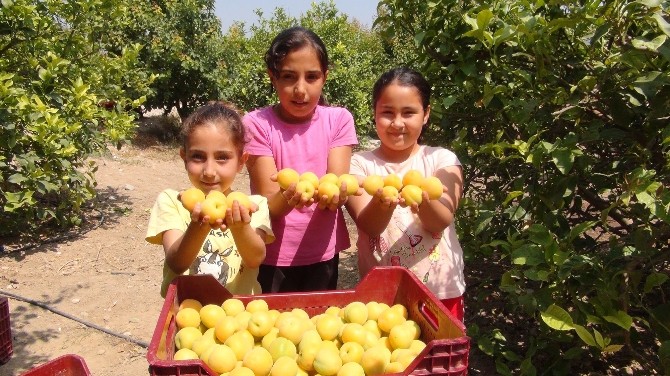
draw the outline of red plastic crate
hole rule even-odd
[[[421,339],[428,344],[404,372],[394,375],[437,375],[458,376],[467,375],[470,340],[465,334],[464,325],[451,314],[414,274],[403,267],[376,267],[365,276],[354,289],[299,293],[283,293],[252,295],[234,295],[245,304],[254,299],[264,299],[270,308],[288,312],[294,308],[302,308],[311,316],[322,313],[330,306],[344,307],[349,303],[355,301],[367,302],[376,301],[391,305],[399,303],[407,307],[409,318],[417,322],[422,332]],[[218,376],[200,360],[173,361],[173,356],[175,351],[174,336],[177,331],[175,316],[180,303],[186,299],[195,299],[204,304],[221,304],[224,300],[233,297],[214,277],[207,275],[178,276],[170,285],[147,353],[150,375],[155,376],[205,376]]]
[[[5,297],[0,297],[0,364],[3,364],[9,361],[13,353],[12,337],[11,332],[9,309],[8,299]]]
[[[83,358],[78,355],[72,354],[66,354],[68,355],[63,355],[39,366],[33,368],[21,376],[90,376],[89,370]]]

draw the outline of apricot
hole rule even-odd
[[[202,213],[204,216],[208,216],[210,224],[215,224],[218,219],[225,219],[226,212],[227,208],[227,203],[225,194],[219,191],[210,191],[201,205]]]
[[[421,189],[427,192],[430,199],[432,200],[437,199],[441,197],[443,192],[443,185],[440,179],[434,176],[430,176],[432,177],[425,178],[421,185],[420,184]]]
[[[285,190],[292,184],[298,182],[300,176],[297,171],[291,168],[284,168],[277,172],[277,181],[281,188]]]
[[[410,185],[420,186],[424,178],[423,174],[419,171],[415,169],[413,169],[407,172],[403,177],[402,182],[403,186]]]
[[[318,193],[319,197],[326,196],[327,196],[329,204],[331,202],[332,202],[334,196],[338,194],[339,194],[339,189],[336,184],[329,181],[325,181],[320,183],[318,189]]]
[[[341,187],[342,183],[346,184],[346,191],[347,195],[353,195],[358,191],[359,185],[358,180],[353,175],[347,174],[343,174],[338,177],[338,181],[337,184],[338,188]]]
[[[398,192],[402,187],[402,181],[398,175],[393,173],[388,175],[383,178],[384,182],[384,186],[391,186],[395,187]]]
[[[384,188],[384,182],[382,177],[377,175],[369,175],[364,179],[363,184],[364,189],[369,195],[374,196],[378,190]]]
[[[194,187],[190,187],[192,188],[187,189],[181,193],[180,198],[182,205],[191,213],[195,207],[197,203],[202,203],[205,199],[205,193],[199,189]]]
[[[306,181],[311,183],[314,189],[318,188],[319,183],[319,179],[315,173],[309,171],[302,173],[299,177],[299,181]]]
[[[245,193],[237,191],[233,191],[226,196],[226,201],[227,207],[232,207],[234,202],[234,201],[238,201],[239,205],[244,207],[248,210],[252,209],[251,208],[251,202],[249,198]]]
[[[423,196],[422,198],[423,191],[421,188],[415,185],[405,185],[402,189],[401,193],[401,197],[405,200],[405,203],[409,206],[415,204],[420,205],[422,202]]]

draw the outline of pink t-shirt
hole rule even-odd
[[[379,265],[391,265],[394,260],[411,271],[441,300],[460,296],[465,292],[464,268],[462,248],[457,237],[454,222],[441,233],[431,233],[425,230],[418,216],[409,209],[397,206],[387,227],[379,237],[371,238],[359,229],[357,245],[358,253],[359,274],[364,275],[373,267]],[[385,176],[395,172],[401,179],[410,169],[421,171],[424,176],[433,176],[437,170],[451,166],[461,166],[460,162],[454,153],[444,148],[421,146],[418,152],[402,163],[388,163],[378,158],[371,152],[362,152],[353,154],[350,171],[352,175],[365,176],[374,175]]]
[[[340,107],[317,106],[314,116],[309,122],[294,124],[284,122],[276,115],[271,106],[256,110],[245,115],[243,121],[250,134],[245,150],[251,155],[273,157],[278,170],[289,167],[301,173],[311,171],[320,177],[326,174],[328,163],[328,154],[331,148],[358,144],[353,118],[349,111]],[[317,209],[316,205],[299,209],[293,209],[285,217],[271,218],[272,228],[276,238],[275,242],[268,245],[264,264],[279,266],[292,266],[307,265],[332,259],[335,253],[350,247],[350,241],[342,210],[333,211]],[[255,192],[253,184],[250,191]]]

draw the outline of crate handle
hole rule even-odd
[[[418,307],[419,311],[423,316],[431,327],[436,331],[439,329],[439,324],[437,320],[437,316],[423,300],[418,303]]]

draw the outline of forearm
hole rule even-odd
[[[187,270],[195,259],[199,252],[205,239],[212,228],[207,223],[191,222],[182,236],[165,249],[165,262],[170,269],[177,274],[182,274]]]
[[[231,228],[231,233],[243,261],[244,265],[253,268],[260,266],[266,255],[265,234],[262,230],[256,229],[247,224],[239,227]]]
[[[393,214],[394,208],[387,205],[383,205],[379,200],[372,199],[359,214],[355,220],[358,227],[370,237],[375,237],[381,234],[387,227]]]
[[[269,212],[271,217],[274,218],[282,217],[289,213],[293,208],[293,206],[291,206],[283,195],[281,191],[276,192],[272,193],[265,196],[268,201]]]
[[[454,222],[454,213],[439,199],[437,200],[431,200],[422,204],[419,208],[418,215],[422,225],[426,231],[433,233],[440,233]]]

